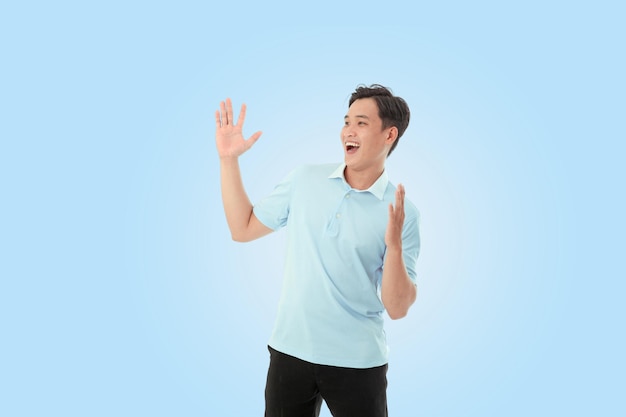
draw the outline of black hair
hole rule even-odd
[[[389,151],[388,157],[395,148],[400,138],[408,127],[410,119],[410,110],[405,100],[400,97],[393,95],[392,91],[388,88],[378,84],[374,84],[369,86],[359,85],[352,94],[349,101],[349,107],[355,100],[366,98],[373,98],[377,104],[379,115],[382,121],[383,129],[394,126],[398,129],[398,135]]]

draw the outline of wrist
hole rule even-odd
[[[386,247],[386,251],[388,255],[391,254],[397,253],[398,254],[402,254],[402,244],[401,242],[397,242],[399,243],[389,244]]]
[[[238,162],[238,156],[231,156],[233,155],[225,156],[221,156],[220,154],[219,160],[220,158],[220,163],[226,165],[237,164]]]

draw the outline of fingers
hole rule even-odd
[[[224,101],[220,102],[220,110],[216,112],[216,126],[217,128],[230,125],[233,126],[243,126],[245,120],[247,106],[244,104],[242,104],[240,112],[237,122],[235,124],[232,103],[231,98],[228,98]]]
[[[396,208],[400,208],[402,213],[404,212],[404,204],[405,190],[403,185],[399,184],[396,191]]]
[[[262,132],[261,131],[257,131],[247,140],[246,141],[246,149],[250,149],[256,142],[260,137],[262,134]]]
[[[220,112],[218,111],[215,112],[216,127],[218,130],[221,126],[221,123]]]
[[[217,122],[218,118],[217,116],[219,112],[219,122],[221,123],[217,126],[220,127],[224,126],[228,124],[228,120],[227,116],[226,105],[224,101],[220,101],[220,109],[218,113],[217,111],[216,114],[216,120]]]
[[[247,106],[244,104],[242,104],[239,116],[237,122],[236,126],[243,126],[243,124],[245,120]]]
[[[400,209],[399,213],[404,213],[404,206],[405,190],[403,185],[399,184],[396,190],[395,195],[395,205],[390,204],[389,206],[390,210],[390,214],[394,215],[393,214]]]
[[[232,102],[230,98],[226,98],[226,124],[234,125],[234,119],[233,115]]]
[[[232,103],[229,97],[224,101],[220,101],[220,110],[216,112],[216,126],[217,128],[229,125],[233,125],[233,120]]]
[[[389,203],[389,219],[391,223],[394,223],[400,227],[402,227],[404,220],[404,203],[405,191],[403,185],[399,184],[396,190],[395,197],[395,205]]]

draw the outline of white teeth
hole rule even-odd
[[[359,147],[360,145],[358,143],[349,141],[344,143],[346,147],[350,146],[355,147]]]

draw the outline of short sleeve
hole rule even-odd
[[[294,185],[296,174],[296,169],[289,174],[275,187],[271,193],[254,205],[253,210],[254,213],[261,223],[273,230],[276,230],[286,225],[288,220]]]

